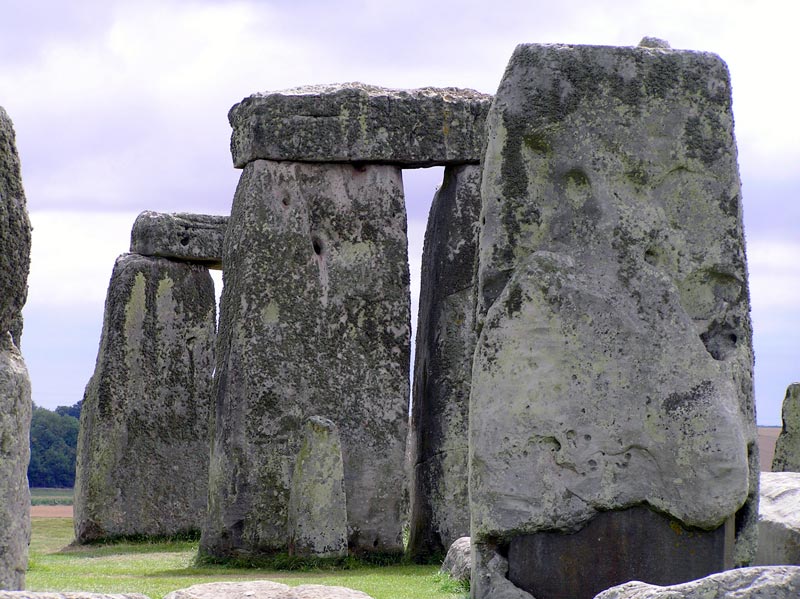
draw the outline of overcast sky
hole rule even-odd
[[[127,250],[131,223],[142,209],[228,214],[239,172],[230,165],[228,109],[250,93],[306,84],[357,81],[390,87],[459,86],[494,93],[516,43],[553,42],[635,46],[644,34],[664,38],[675,48],[716,51],[731,69],[747,237],[756,352],[756,397],[760,424],[778,424],[785,386],[800,379],[800,201],[800,133],[797,123],[797,10],[795,1],[575,1],[495,0],[488,2],[276,0],[272,1],[85,0],[3,0],[0,6],[0,101],[15,123],[29,210],[34,227],[32,266],[23,345],[36,403],[49,408],[77,403],[94,368],[107,283],[116,256]],[[442,171],[405,171],[412,272],[418,281],[420,246],[430,201]]]

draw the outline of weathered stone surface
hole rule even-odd
[[[478,544],[472,543],[472,566],[470,590],[472,597],[484,597],[494,599],[536,599],[530,594],[519,588],[508,579],[508,571],[509,567],[508,560],[497,551],[497,547],[489,543],[482,543]]]
[[[20,173],[20,163],[15,143],[15,135],[12,123],[5,110],[0,106],[0,336],[13,328],[21,330],[21,311],[27,296],[27,281],[30,259],[31,229],[26,207],[26,201]]]
[[[165,535],[200,530],[205,510],[207,490],[208,435],[215,328],[215,299],[212,279],[205,267],[127,253],[116,260],[109,287],[96,368],[84,395],[78,444],[74,511],[76,539],[80,542],[123,535]]]
[[[427,226],[422,262],[422,276],[417,334],[412,412],[412,480],[409,554],[418,559],[442,553],[458,538],[469,534],[468,475],[468,412],[472,359],[475,347],[474,319],[475,301],[473,281],[477,251],[477,236],[480,207],[480,169],[477,165],[446,168],[443,183],[433,200]]]
[[[289,548],[291,554],[324,557],[347,555],[347,515],[341,442],[336,425],[327,418],[312,416],[306,421],[304,439],[295,462],[288,509]]]
[[[800,472],[762,472],[760,484],[759,523],[758,549],[753,564],[758,565],[800,565],[800,492]]]
[[[713,54],[657,49],[522,44],[515,51],[487,119],[488,142],[484,160],[478,286],[478,336],[470,401],[470,494],[473,548],[495,543],[503,550],[516,536],[548,531],[576,532],[598,513],[645,504],[691,528],[712,531],[736,515],[735,564],[752,560],[756,530],[758,467],[752,385],[751,327],[729,80],[725,64]],[[674,582],[687,580],[676,570]]]
[[[160,213],[152,211],[144,211],[135,220],[131,234],[130,252],[150,256],[164,257],[180,261],[200,263],[210,268],[221,269],[222,263],[222,248],[228,217],[224,216],[180,213]]]
[[[44,592],[26,591],[18,591],[0,592],[0,599],[150,599],[145,595],[135,593],[115,594],[110,594],[87,592]]]
[[[800,593],[800,567],[783,566],[755,567],[735,569],[683,584],[668,586],[657,586],[635,581],[616,586],[598,594],[594,599],[796,599]]]
[[[776,442],[772,466],[772,472],[800,472],[800,383],[792,383],[787,389],[782,408],[782,418],[783,424],[781,432]]]
[[[30,535],[30,498],[27,475],[30,452],[29,436],[31,416],[31,389],[29,376],[23,359],[19,351],[13,343],[10,332],[0,333],[0,589],[18,590],[24,588]]]
[[[302,585],[293,587],[280,583],[268,581],[249,581],[245,582],[220,582],[194,585],[188,588],[174,591],[166,595],[164,599],[372,599],[368,594],[344,587],[317,585]]]
[[[400,170],[390,166],[365,166],[256,161],[244,168],[234,201],[223,255],[225,282],[222,294],[216,376],[216,422],[210,467],[209,518],[201,539],[201,552],[218,556],[286,550],[288,505],[294,463],[302,441],[301,429],[307,417],[318,414],[336,423],[341,438],[345,477],[349,547],[353,552],[402,552],[400,509],[404,484],[403,466],[407,424],[410,314],[405,207]]]
[[[471,572],[471,541],[470,537],[466,536],[457,539],[452,543],[447,553],[441,568],[441,572],[447,573],[455,580],[469,581]]]
[[[425,88],[410,90],[389,89],[358,83],[307,86],[283,91],[251,95],[232,107],[228,117],[233,130],[231,144],[234,164],[238,169],[257,159],[321,162],[368,162],[389,163],[411,167],[471,163],[478,163],[484,141],[483,124],[492,96],[466,89],[450,88]]]

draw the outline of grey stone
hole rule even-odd
[[[151,599],[145,595],[135,593],[115,594],[111,594],[88,592],[63,592],[41,591],[23,591],[0,592],[0,599]]]
[[[479,162],[483,143],[483,124],[492,96],[466,89],[450,88],[425,88],[410,90],[389,89],[358,83],[307,86],[283,91],[251,95],[232,107],[228,117],[233,130],[231,144],[234,164],[238,169],[257,159],[321,162],[380,162],[415,167]]]
[[[347,500],[348,542],[352,552],[403,552],[400,508],[405,481],[403,466],[407,424],[410,316],[405,207],[400,169],[390,166],[255,161],[245,167],[233,203],[223,255],[225,281],[221,301],[215,392],[217,405],[209,480],[209,517],[201,538],[201,553],[222,556],[286,550],[288,506],[294,462],[302,441],[301,427],[310,415],[320,415],[336,423],[341,438]]]
[[[368,594],[344,587],[319,585],[302,585],[293,587],[280,583],[268,581],[247,581],[245,582],[221,582],[201,584],[174,591],[166,595],[164,599],[372,599]]]
[[[639,47],[647,48],[670,49],[671,47],[668,41],[657,37],[646,36],[638,43]]]
[[[29,376],[22,356],[12,341],[10,333],[0,333],[0,589],[18,590],[24,588],[30,536],[30,498],[27,475],[30,452],[29,436],[31,417],[31,389]]]
[[[84,395],[77,454],[74,514],[76,539],[80,542],[126,535],[160,536],[200,530],[206,504],[208,472],[208,431],[215,332],[215,299],[212,279],[205,267],[127,253],[117,259],[108,289],[102,333],[95,370]]]
[[[734,563],[744,565],[752,559],[757,531],[758,461],[752,387],[752,348],[740,194],[727,67],[717,56],[706,53],[629,48],[523,44],[515,50],[486,121],[488,140],[484,161],[478,279],[478,334],[470,402],[470,496],[473,548],[495,542],[503,552],[516,536],[545,532],[576,533],[598,513],[645,504],[690,528],[711,532],[735,515]]]
[[[759,527],[758,548],[753,565],[800,565],[800,502],[800,472],[762,472],[760,484]]]
[[[347,515],[341,442],[335,423],[325,418],[313,416],[306,421],[304,439],[294,465],[288,511],[288,526],[290,537],[290,553],[297,555],[328,557],[347,555]]]
[[[448,550],[440,571],[446,573],[456,580],[465,581],[469,581],[471,573],[471,541],[470,537],[466,536],[457,539],[453,542]]]
[[[800,383],[793,383],[787,388],[782,407],[782,430],[776,442],[772,466],[772,472],[800,472]]]
[[[30,259],[31,228],[26,207],[26,201],[21,178],[19,157],[16,149],[13,125],[6,111],[0,106],[0,335],[12,329],[22,331],[18,324],[27,295],[27,281]]]
[[[477,237],[480,206],[480,170],[479,166],[466,165],[446,168],[442,186],[434,197],[429,216],[422,261],[422,276],[417,334],[412,412],[412,480],[409,555],[421,560],[441,554],[458,538],[469,534],[468,475],[468,412],[472,359],[475,347],[474,319],[475,301],[473,281],[477,251]]]
[[[773,567],[753,567],[731,570],[686,583],[672,586],[658,586],[636,581],[623,584],[606,590],[597,595],[594,599],[796,599],[800,593],[800,567],[783,566]]]
[[[484,597],[492,599],[537,599],[530,594],[519,588],[508,579],[508,571],[509,567],[508,560],[499,553],[496,547],[488,543],[476,544],[472,543],[472,565],[470,591],[472,597]]]
[[[198,263],[213,269],[222,269],[222,248],[228,217],[224,216],[180,213],[161,213],[150,211],[143,211],[136,219],[131,232],[130,252],[143,255],[169,258],[174,260]]]

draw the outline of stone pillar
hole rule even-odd
[[[508,580],[523,596],[584,598],[630,578],[663,584],[675,583],[750,561],[756,533],[758,466],[752,384],[751,325],[729,78],[725,64],[715,55],[658,48],[627,48],[521,44],[514,52],[487,119],[488,142],[484,161],[478,279],[478,332],[470,404],[470,496],[474,563],[472,595],[482,599]],[[657,552],[678,540],[698,557],[689,564]],[[508,569],[490,566],[508,557]]]
[[[201,550],[220,557],[242,551],[268,553],[287,549],[287,510],[295,458],[300,448],[302,425],[310,415],[320,415],[337,423],[341,437],[347,498],[349,545],[355,551],[402,552],[400,509],[407,407],[410,319],[405,207],[400,169],[389,165],[309,164],[258,160],[245,166],[234,201],[223,256],[225,267],[218,342],[216,428],[210,468],[209,520],[203,531]]]
[[[22,321],[21,312],[27,296],[27,282],[30,258],[31,229],[28,217],[13,126],[5,110],[0,106],[0,589],[19,590],[24,588],[30,533],[30,499],[27,476],[30,453],[31,389],[27,369],[18,347]]]
[[[305,556],[334,557],[347,555],[347,515],[341,442],[336,425],[327,418],[312,416],[306,421],[302,444],[295,461],[288,508],[289,549],[291,554]]]
[[[83,402],[77,457],[75,497],[75,532],[78,542],[128,535],[170,535],[200,530],[207,499],[208,431],[216,311],[213,283],[205,267],[127,253],[116,260],[109,287],[96,369],[88,384]]]
[[[422,275],[417,333],[412,410],[412,465],[410,534],[408,554],[419,561],[443,555],[454,541],[469,534],[468,469],[468,409],[472,362],[475,346],[474,323],[475,302],[474,279],[480,206],[480,168],[476,164],[446,168],[442,185],[434,197],[428,221],[422,263]]]
[[[777,440],[772,465],[772,472],[800,472],[800,383],[793,383],[787,388],[782,408],[782,430]]]

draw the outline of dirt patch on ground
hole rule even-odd
[[[73,506],[64,506],[56,505],[52,506],[46,505],[40,506],[32,506],[30,513],[31,517],[58,518],[73,518]]]

